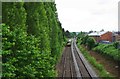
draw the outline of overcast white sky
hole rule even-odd
[[[71,32],[76,32],[85,31],[87,32],[91,30],[96,31],[101,31],[99,30],[104,29],[106,31],[117,31],[118,29],[118,3],[120,0],[55,0],[56,5],[59,19],[62,24],[62,26],[65,30],[69,30]]]

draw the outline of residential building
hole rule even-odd
[[[113,42],[113,33],[109,31],[105,32],[106,31],[103,31],[99,32],[93,32],[89,34],[88,35],[88,36],[93,37],[96,41],[97,42],[106,41]]]

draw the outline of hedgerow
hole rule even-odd
[[[58,56],[62,53],[60,53],[63,47],[64,40],[65,38],[63,34],[64,34],[59,20],[58,19],[56,7],[54,2],[50,2],[46,3],[42,2],[3,2],[2,5],[2,23],[3,21],[2,28],[2,42],[3,46],[2,49],[2,59],[3,63],[2,64],[3,68],[3,72],[2,74],[3,78],[8,78],[12,79],[19,78],[21,79],[30,78],[32,79],[37,78],[39,79],[43,77],[54,77],[56,76],[55,65],[57,62],[59,57]]]
[[[113,58],[115,60],[120,61],[120,54],[119,49],[116,49],[113,44],[108,45],[110,44],[100,44],[93,49],[93,50],[100,53]]]

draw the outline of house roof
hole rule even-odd
[[[103,31],[101,32],[93,32],[88,34],[88,36],[100,36],[108,32],[109,31]]]

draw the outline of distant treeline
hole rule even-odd
[[[67,30],[63,32],[65,36],[65,37],[69,38],[73,38],[77,36],[77,33],[75,32],[70,32]]]

